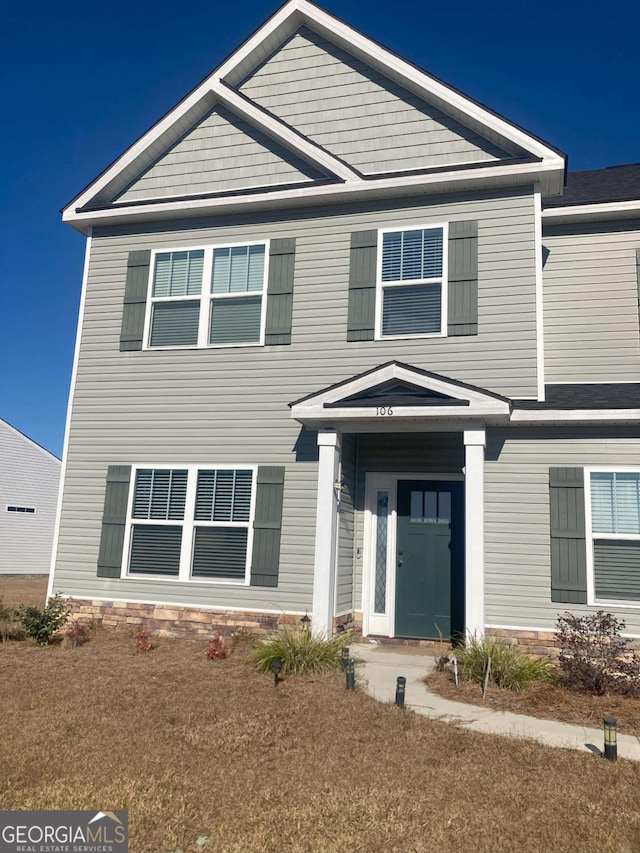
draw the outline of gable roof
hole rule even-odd
[[[113,222],[125,216],[130,221],[173,214],[192,215],[251,206],[280,206],[325,203],[357,198],[444,191],[466,187],[540,182],[546,194],[561,192],[565,155],[473,100],[406,61],[307,0],[288,0],[222,64],[64,208],[63,219],[83,231],[91,224]],[[304,27],[376,73],[464,127],[498,151],[508,152],[508,158],[406,170],[367,175],[241,91],[242,84]],[[195,127],[219,104],[240,120],[245,121],[325,177],[303,186],[252,188],[251,192],[216,192],[151,199],[122,198],[122,193]]]
[[[347,422],[365,424],[372,421],[380,422],[380,408],[393,409],[389,414],[395,423],[414,420],[446,420],[476,417],[507,419],[511,411],[511,401],[499,394],[394,360],[310,394],[290,404],[292,418],[307,426],[320,427]]]
[[[626,164],[592,170],[572,172],[568,173],[564,193],[561,198],[549,198],[543,200],[544,206],[548,208],[619,201],[627,201],[640,199],[640,164]]]
[[[7,421],[0,418],[0,428],[5,434],[16,438],[35,453],[42,454],[47,460],[61,465],[60,459],[55,455],[29,437]]]

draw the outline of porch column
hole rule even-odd
[[[335,610],[335,560],[338,523],[338,505],[335,484],[339,476],[340,448],[339,435],[334,431],[318,432],[317,442],[319,449],[316,525],[313,587],[312,626],[313,631],[330,637],[333,632],[333,618]]]
[[[486,439],[484,426],[464,430],[465,460],[465,628],[468,633],[480,637],[484,636],[485,624],[484,601],[484,463]]]

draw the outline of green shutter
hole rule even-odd
[[[356,232],[351,234],[347,341],[354,341],[373,340],[375,328],[377,242],[378,234],[376,230]]]
[[[476,220],[467,222],[450,222],[449,227],[448,254],[448,307],[447,336],[478,335],[478,292],[477,235],[478,229]]]
[[[97,573],[98,577],[119,578],[121,574],[125,529],[127,518],[127,510],[131,471],[131,466],[109,466],[107,475],[101,537],[97,567]]]
[[[130,252],[128,258],[124,301],[120,341],[120,351],[142,350],[147,295],[151,252],[147,250]]]
[[[273,239],[270,244],[265,341],[265,345],[287,345],[291,344],[293,294],[296,238]]]
[[[582,468],[558,468],[554,467],[549,469],[550,501],[551,569],[551,600],[555,602],[578,604],[586,604],[587,598],[584,479],[584,472]]]
[[[277,587],[279,566],[284,482],[284,467],[260,466],[258,470],[256,492],[256,500],[251,571],[251,585],[256,586]]]

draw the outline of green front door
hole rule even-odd
[[[400,480],[398,484],[397,509],[395,634],[399,637],[430,638],[449,638],[462,631],[464,622],[464,501],[463,482]]]

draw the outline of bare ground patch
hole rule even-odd
[[[56,647],[41,649],[26,641],[0,645],[0,800],[5,808],[129,809],[132,853],[160,853],[172,850],[194,853],[198,836],[209,835],[214,853],[335,853],[346,850],[373,853],[514,853],[623,853],[640,849],[640,816],[637,806],[640,765],[622,761],[614,765],[588,755],[473,733],[378,703],[360,691],[346,692],[342,675],[288,679],[275,690],[271,678],[246,670],[237,653],[225,661],[207,661],[204,641],[162,640],[153,652],[136,655],[132,638],[102,629],[90,643],[69,651]]]

